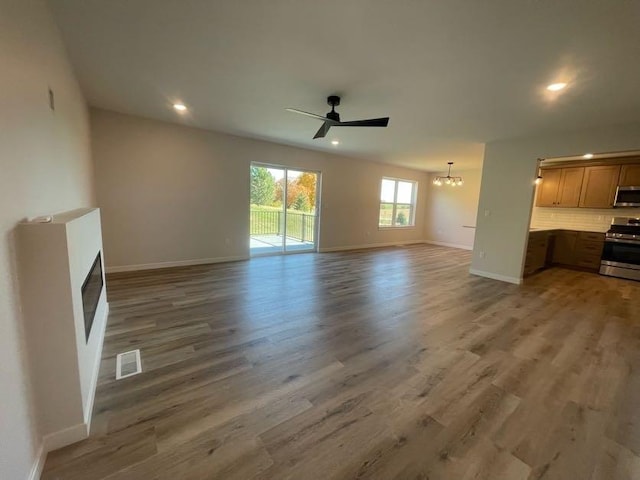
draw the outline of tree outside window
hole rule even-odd
[[[415,210],[417,186],[417,182],[405,180],[388,178],[383,178],[381,182],[379,225],[381,227],[410,227],[415,225]]]

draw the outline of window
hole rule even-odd
[[[416,200],[417,182],[388,178],[383,178],[381,183],[380,204],[379,227],[407,227],[415,225],[415,208]]]

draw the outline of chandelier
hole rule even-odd
[[[461,186],[463,183],[463,178],[460,176],[451,176],[451,168],[454,162],[448,162],[449,167],[448,170],[448,174],[445,176],[438,176],[434,177],[433,182],[434,185],[440,186],[444,184],[452,186],[457,186],[455,185]]]

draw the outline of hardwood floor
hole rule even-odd
[[[357,252],[258,258],[243,262],[114,275],[107,281],[111,308],[90,439],[49,454],[43,479],[351,479],[632,480],[640,477],[640,283],[562,269],[543,271],[517,286],[469,275],[470,252],[431,245]],[[141,348],[144,373],[115,381],[115,353]]]

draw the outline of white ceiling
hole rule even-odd
[[[433,171],[445,170],[447,161],[455,161],[460,170],[481,164],[484,142],[529,134],[640,121],[640,1],[636,0],[395,0],[51,0],[52,5],[85,94],[93,106],[257,138],[339,153]],[[326,96],[336,93],[343,97],[339,108],[343,121],[390,115],[389,128],[334,128],[324,140],[311,139],[321,122],[284,111],[287,106],[321,114],[327,113]],[[552,95],[544,86],[555,81],[569,81],[569,88]],[[176,100],[187,104],[190,112],[181,118],[170,106]],[[337,137],[342,143],[335,148],[329,142]]]

